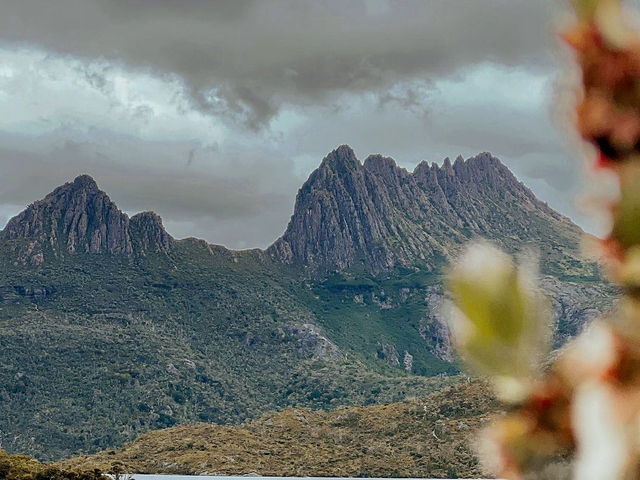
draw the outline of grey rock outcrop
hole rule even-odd
[[[603,316],[613,307],[617,294],[615,287],[605,283],[582,284],[575,282],[562,281],[552,276],[543,276],[540,281],[540,287],[551,303],[552,323],[550,327],[553,333],[553,347],[560,347],[570,339],[581,333],[595,319]],[[441,287],[428,287],[425,292],[425,303],[427,307],[427,313],[419,320],[419,333],[425,341],[434,355],[442,360],[450,362],[454,360],[454,349],[452,343],[451,333],[443,311],[445,300]]]
[[[299,349],[300,353],[305,357],[309,357],[315,360],[320,360],[330,362],[334,362],[343,359],[343,355],[339,348],[325,336],[317,325],[308,323],[292,325],[289,329],[290,333],[297,337]]]
[[[447,158],[441,166],[421,162],[412,173],[397,166],[393,159],[379,155],[369,156],[362,165],[350,147],[343,145],[330,153],[299,190],[293,215],[285,232],[268,251],[285,262],[298,262],[318,270],[339,271],[360,264],[373,273],[388,271],[396,267],[420,266],[427,269],[434,269],[450,258],[467,240],[477,237],[490,238],[507,250],[518,251],[528,244],[542,250],[543,260],[549,260],[555,267],[581,274],[592,272],[593,267],[580,260],[577,249],[582,232],[575,224],[540,201],[497,159],[487,152],[465,160],[460,157],[452,164]]]
[[[397,349],[396,350],[395,344],[387,343],[382,346],[380,354],[383,359],[390,365],[394,367],[400,367],[400,360]]]
[[[607,284],[584,284],[573,282],[562,281],[550,276],[546,276],[541,279],[541,286],[550,299],[553,313],[553,327],[554,335],[553,342],[555,346],[560,346],[573,337],[581,333],[592,321],[605,315],[614,305],[615,300],[619,293],[614,286]]]
[[[160,217],[151,212],[145,212],[137,215],[130,219],[126,214],[119,210],[106,193],[99,189],[95,181],[89,175],[81,175],[73,181],[57,188],[43,199],[35,202],[9,221],[4,229],[0,233],[0,240],[13,241],[16,261],[23,264],[40,265],[47,258],[58,258],[77,253],[127,255],[149,251],[167,252],[173,240],[163,227]]]
[[[134,250],[137,252],[159,252],[168,253],[174,240],[165,230],[160,216],[153,212],[142,212],[131,217],[130,222],[130,233]]]
[[[407,351],[406,350],[404,354],[403,361],[404,368],[407,372],[411,373],[412,372],[413,364],[413,355],[412,355]]]

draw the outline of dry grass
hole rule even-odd
[[[254,474],[280,476],[409,477],[474,477],[482,474],[471,445],[476,433],[500,407],[484,384],[479,382],[460,382],[426,398],[385,405],[340,408],[330,412],[291,408],[266,415],[240,426],[221,426],[209,424],[186,425],[152,432],[142,435],[119,451],[104,451],[95,455],[75,458],[64,462],[65,467],[95,467],[107,470],[121,463],[128,471],[140,473],[224,474],[231,475]]]

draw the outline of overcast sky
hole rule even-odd
[[[131,214],[152,209],[163,217],[166,227],[175,237],[195,236],[233,248],[266,247],[282,233],[290,217],[297,189],[330,150],[343,143],[351,145],[362,160],[370,153],[383,153],[410,170],[422,160],[441,162],[444,157],[469,156],[488,150],[501,159],[541,198],[591,232],[597,230],[596,222],[573,205],[582,166],[562,125],[564,68],[554,34],[559,8],[550,0],[67,0],[0,0],[0,228],[26,205],[82,173],[90,173],[121,209]]]

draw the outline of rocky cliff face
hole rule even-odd
[[[361,164],[349,146],[341,146],[328,155],[299,191],[293,215],[285,233],[270,249],[274,255],[288,262],[300,262],[315,268],[337,271],[359,264],[376,274],[397,267],[419,266],[432,268],[451,256],[459,246],[474,237],[490,238],[508,250],[517,251],[528,244],[542,251],[543,258],[566,273],[587,274],[592,267],[583,264],[578,256],[577,248],[582,231],[576,225],[541,202],[498,160],[487,152],[465,160],[459,157],[453,164],[446,158],[442,166],[423,162],[411,173],[397,166],[391,158],[373,154]]]
[[[616,288],[608,284],[595,282],[586,284],[560,280],[552,276],[544,276],[539,280],[542,290],[550,300],[553,317],[553,347],[557,348],[565,344],[568,340],[582,332],[592,321],[601,316],[610,309],[617,294]],[[443,360],[450,362],[454,360],[454,350],[445,312],[443,310],[446,295],[442,286],[426,288],[424,301],[428,308],[426,314],[420,319],[419,330],[421,337],[426,341],[434,355]],[[399,299],[397,306],[402,305]]]
[[[163,226],[161,217],[153,212],[142,212],[130,218],[130,234],[134,251],[139,252],[161,252],[168,253],[170,249],[173,239],[166,231]]]
[[[160,251],[167,252],[173,240],[163,227],[160,218],[151,211],[139,214],[130,219],[127,215],[119,210],[106,193],[100,190],[94,180],[86,174],[78,177],[72,182],[62,185],[44,198],[32,204],[20,214],[10,220],[4,229],[0,233],[0,240],[8,241],[14,250],[17,261],[24,264],[41,264],[48,258],[57,258],[77,253],[130,255],[147,251]]]

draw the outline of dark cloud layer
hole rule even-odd
[[[440,76],[453,73],[473,63],[494,61],[502,64],[535,67],[548,63],[547,49],[553,42],[550,36],[540,34],[541,29],[549,28],[551,2],[525,0],[350,0],[298,0],[222,1],[196,0],[181,2],[166,0],[2,0],[0,20],[0,41],[43,47],[57,53],[119,61],[136,68],[146,68],[161,74],[176,75],[183,80],[193,104],[205,111],[228,114],[254,127],[262,126],[276,114],[283,102],[303,105],[325,100],[337,93],[381,90],[406,78]],[[93,71],[96,83],[101,81]]]
[[[159,213],[174,236],[194,235],[235,248],[265,247],[281,234],[290,215],[297,188],[328,151],[343,143],[352,145],[361,159],[374,152],[394,157],[403,166],[410,169],[421,160],[440,162],[445,156],[471,156],[486,150],[497,155],[544,200],[591,230],[592,221],[571,206],[580,164],[565,148],[567,135],[552,122],[553,84],[558,73],[553,20],[562,2],[549,0],[33,0],[0,0],[0,226],[23,206],[83,172],[91,174],[121,208],[131,213],[149,209]]]

